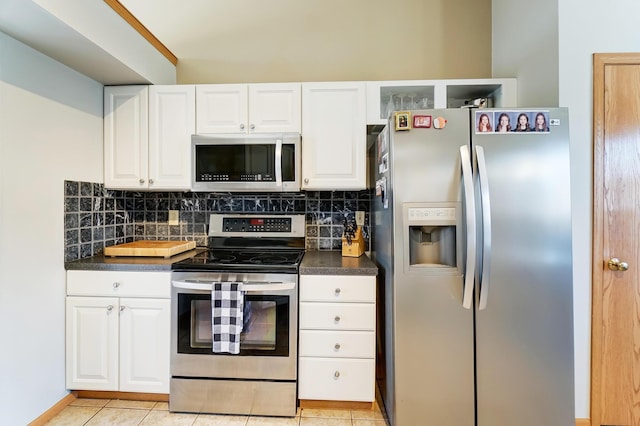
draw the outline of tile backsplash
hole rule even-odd
[[[105,189],[102,183],[65,181],[64,195],[65,262],[101,254],[105,247],[141,239],[158,240],[195,240],[198,246],[206,246],[209,214],[232,212],[251,214],[264,213],[304,213],[306,217],[306,248],[312,250],[340,250],[344,219],[353,219],[357,210],[365,211],[365,224],[363,232],[367,246],[368,242],[370,191],[323,191],[292,193],[261,193],[257,194],[235,193],[171,192],[146,192]],[[179,225],[168,225],[169,210],[179,210]]]

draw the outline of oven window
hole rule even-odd
[[[240,355],[283,356],[289,356],[289,296],[259,296],[245,295],[244,312],[243,311],[244,323],[240,346]],[[182,294],[178,295],[178,353],[201,354],[212,354],[212,319],[211,296],[206,294]]]

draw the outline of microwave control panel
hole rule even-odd
[[[245,218],[235,218],[232,217],[223,219],[223,232],[291,232],[291,218],[263,218],[259,217]]]

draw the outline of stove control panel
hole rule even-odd
[[[291,232],[291,218],[285,217],[257,217],[250,217],[252,218],[240,217],[228,217],[223,219],[223,232],[245,232],[249,233],[254,232]]]

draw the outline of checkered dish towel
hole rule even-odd
[[[242,283],[234,282],[217,282],[212,285],[212,322],[213,344],[213,352],[218,353],[225,352],[237,355],[240,351],[240,336],[243,329],[243,309],[244,295],[242,291]]]

